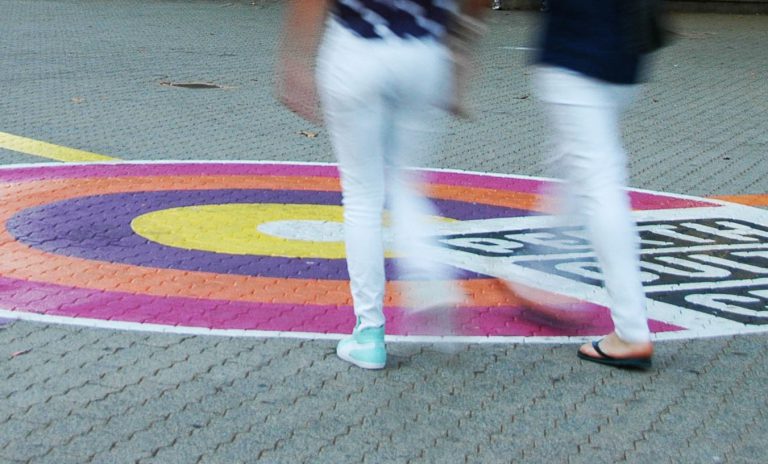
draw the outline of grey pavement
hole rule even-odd
[[[583,463],[621,462],[762,463],[768,461],[768,334],[658,342],[654,369],[644,373],[619,371],[577,361],[572,344],[465,344],[452,356],[424,343],[391,343],[389,367],[379,372],[363,371],[336,360],[333,341],[168,335],[13,321],[0,322],[0,463],[225,463],[246,462]],[[326,134],[282,109],[272,97],[272,69],[283,3],[274,1],[3,0],[0,6],[0,131],[128,160],[256,160],[333,161]],[[653,60],[652,76],[626,120],[632,187],[700,196],[768,193],[768,16],[675,15],[676,40]],[[535,12],[491,12],[489,33],[479,50],[479,74],[472,91],[476,118],[469,122],[451,122],[441,155],[430,166],[510,174],[545,175],[540,159],[547,130],[531,92],[526,49],[536,28]],[[35,163],[47,160],[0,149],[1,164]],[[224,88],[199,90],[170,87],[167,82],[212,82]],[[316,139],[299,135],[302,130],[320,131]]]

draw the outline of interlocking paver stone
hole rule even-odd
[[[768,406],[765,399],[768,341],[764,334],[660,342],[649,373],[615,371],[575,360],[575,344],[459,344],[455,355],[431,344],[391,343],[388,369],[369,373],[335,359],[335,341],[148,333],[20,321],[0,326],[0,461],[12,463],[125,462],[164,463],[305,462],[501,462],[705,462],[762,463],[768,444]],[[8,0],[0,17],[3,95],[0,105],[0,131],[129,160],[260,160],[333,162],[327,130],[305,123],[279,106],[272,93],[272,72],[283,3],[276,0],[231,0],[87,2],[80,0]],[[653,79],[643,88],[625,122],[631,186],[700,196],[768,193],[768,120],[765,109],[768,23],[766,16],[680,15],[674,18],[679,37],[653,60]],[[478,54],[480,72],[471,89],[476,116],[470,122],[451,121],[434,167],[537,176],[548,174],[539,159],[546,148],[545,123],[531,88],[529,57],[523,49],[536,29],[534,12],[492,12]],[[160,84],[169,81],[208,81],[229,87],[225,90],[187,90]],[[32,289],[17,298],[31,308],[62,295]],[[31,273],[43,268],[10,252],[2,257],[15,271]],[[36,163],[41,160],[0,147],[0,164]],[[82,246],[95,245],[109,227],[83,231]],[[123,314],[131,306],[123,301],[90,314]],[[139,254],[121,241],[116,256],[124,260]],[[37,276],[73,275],[77,269],[60,268]],[[55,253],[69,253],[70,241],[55,242]],[[187,296],[175,280],[166,284],[178,296]],[[149,302],[137,310],[144,318],[154,314]],[[319,132],[315,139],[298,135],[303,129]],[[86,307],[92,292],[72,304]],[[213,297],[224,287],[216,283],[208,293]],[[92,276],[92,286],[104,282],[105,276]],[[64,189],[55,181],[48,181],[45,188]],[[233,317],[222,304],[220,318]],[[64,218],[50,227],[66,227]]]

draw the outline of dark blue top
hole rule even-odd
[[[549,10],[545,17],[541,50],[537,60],[541,64],[557,66],[576,71],[585,75],[612,83],[625,84],[632,84],[639,81],[642,55],[629,51],[630,31],[627,25],[632,23],[627,16],[632,10],[626,6],[635,0],[549,0]]]
[[[453,1],[449,0],[336,0],[333,9],[333,14],[337,21],[360,37],[368,39],[380,39],[393,36],[405,39],[410,38],[427,38],[431,37],[441,39],[445,32],[445,26],[450,17]]]

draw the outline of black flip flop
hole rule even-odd
[[[600,339],[599,341],[593,341],[592,344],[593,349],[601,356],[600,357],[590,356],[578,350],[577,355],[580,359],[597,363],[615,367],[639,369],[648,369],[652,366],[651,357],[635,357],[619,358],[608,355],[601,350],[599,346]]]

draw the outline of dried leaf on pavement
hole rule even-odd
[[[317,137],[319,133],[317,132],[310,131],[306,130],[301,130],[303,131],[299,131],[299,134],[306,137],[311,139]]]
[[[17,357],[28,353],[31,352],[31,349],[24,349],[26,350],[17,351],[12,353],[10,357],[11,358],[15,358]]]

